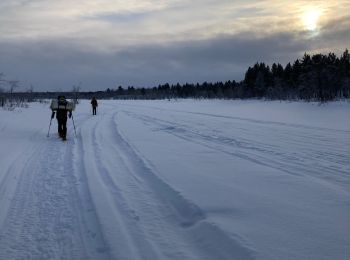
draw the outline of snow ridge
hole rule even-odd
[[[204,214],[199,207],[185,199],[157,176],[152,168],[147,165],[142,157],[136,153],[127,141],[120,133],[118,129],[117,112],[102,114],[102,119],[82,128],[82,144],[92,142],[85,147],[94,147],[92,151],[83,150],[85,154],[90,153],[86,158],[95,158],[94,162],[85,161],[86,169],[93,169],[90,174],[87,170],[91,191],[97,184],[103,187],[96,188],[96,192],[109,191],[104,194],[94,194],[95,199],[103,197],[103,202],[97,199],[95,203],[105,233],[108,237],[109,247],[113,256],[118,259],[212,259],[219,256],[219,259],[232,259],[232,256],[237,256],[237,259],[253,259],[252,250],[227,235],[214,225],[207,222]],[[106,216],[113,216],[114,223],[112,228],[109,221],[105,220]],[[99,172],[99,177],[92,173]]]

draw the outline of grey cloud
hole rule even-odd
[[[302,35],[298,35],[291,33],[278,33],[258,38],[251,34],[247,33],[232,36],[226,35],[219,36],[214,39],[178,42],[165,45],[145,45],[131,48],[116,52],[100,52],[84,48],[75,44],[62,44],[57,41],[17,43],[0,43],[0,71],[13,78],[19,79],[25,85],[33,84],[36,90],[70,90],[75,83],[82,82],[84,90],[91,90],[113,88],[118,85],[151,86],[166,82],[176,83],[212,81],[239,80],[243,79],[247,67],[258,61],[263,61],[267,63],[278,62],[285,64],[301,56],[303,52],[312,50],[313,40],[305,40]]]
[[[144,82],[159,82],[169,81],[175,83],[230,80],[230,79],[241,80],[247,67],[258,61],[273,62],[273,61],[285,63],[296,58],[307,48],[307,44],[297,41],[293,35],[283,34],[277,34],[265,38],[257,39],[243,35],[237,36],[223,36],[216,39],[178,43],[169,46],[146,46],[116,54],[118,59],[126,62],[126,64],[134,64],[135,69],[141,70],[140,79],[145,75]]]
[[[120,13],[116,13],[110,12],[112,13],[106,13],[100,14],[93,16],[86,16],[81,18],[83,19],[87,19],[104,21],[112,23],[127,23],[131,22],[134,23],[138,21],[139,21],[151,16],[149,15],[153,14],[149,12],[138,12]]]
[[[322,29],[320,37],[322,38],[319,40],[325,40],[319,43],[324,46],[322,47],[328,47],[336,44],[339,45],[344,45],[344,46],[349,48],[350,46],[350,15],[346,16],[344,16],[337,19],[332,20],[325,25]],[[326,46],[323,45],[328,44]]]

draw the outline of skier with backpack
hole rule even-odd
[[[62,140],[66,140],[67,130],[67,113],[69,118],[73,117],[72,116],[72,112],[74,109],[74,104],[71,102],[67,101],[65,97],[63,96],[58,96],[57,100],[52,100],[50,108],[51,108],[52,112],[51,117],[51,121],[54,117],[56,113],[56,117],[58,125],[58,133]]]

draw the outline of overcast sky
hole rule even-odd
[[[350,0],[318,1],[222,0],[64,0],[0,0],[0,72],[4,73],[6,78],[20,81],[22,91],[33,85],[35,91],[58,90],[71,90],[73,86],[81,83],[82,90],[102,90],[119,86],[152,86],[168,82],[173,83],[237,80],[243,80],[245,69],[257,61],[286,63],[302,56],[304,52],[341,53],[350,46]]]

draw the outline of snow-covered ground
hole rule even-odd
[[[61,142],[57,136],[57,123],[53,121],[50,137],[46,137],[50,116],[49,104],[33,103],[29,108],[11,112],[0,109],[0,259],[224,259],[350,259],[350,102],[338,102],[322,105],[316,103],[247,101],[208,101],[181,100],[177,101],[100,101],[97,117],[91,115],[89,101],[84,101],[75,109],[74,118],[78,134],[75,138],[72,120],[68,121],[68,142]]]

